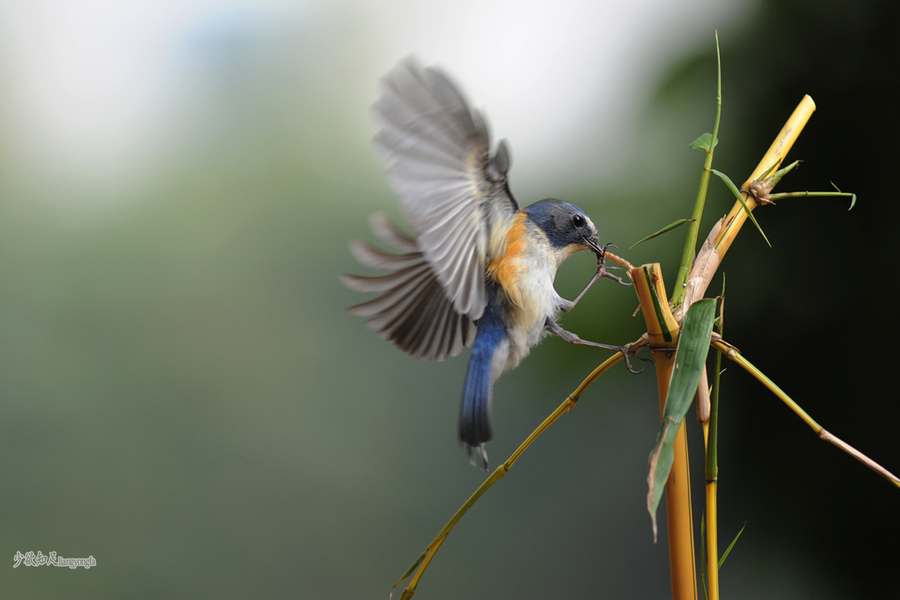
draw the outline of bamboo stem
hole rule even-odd
[[[708,596],[709,600],[718,600],[719,596],[718,563],[717,530],[717,481],[707,481],[706,490],[706,538],[707,550],[706,554],[707,562],[708,588]]]
[[[688,304],[703,297],[710,282],[729,247],[747,219],[747,213],[742,202],[736,201],[728,215],[722,218],[712,229],[706,240],[702,245],[685,285],[684,303]],[[808,94],[800,102],[762,159],[742,187],[742,193],[748,210],[752,211],[759,205],[749,192],[750,187],[762,177],[771,175],[782,162],[811,116],[815,109],[815,104]],[[679,308],[675,313],[675,318],[679,323],[686,309]]]
[[[706,432],[706,461],[705,465],[706,485],[706,518],[707,570],[709,586],[708,595],[708,600],[719,600],[718,562],[717,484],[718,469],[717,458],[717,441],[719,398],[721,366],[721,353],[715,353],[713,364],[712,390],[710,396],[710,413],[708,425]],[[720,296],[717,301],[719,317],[718,328],[718,335],[722,336],[724,321],[724,297]]]
[[[798,105],[756,168],[741,188],[749,211],[754,210],[759,204],[747,191],[750,185],[761,177],[775,172],[778,168],[802,131],[816,107],[814,102],[810,96],[806,95]],[[728,249],[747,218],[747,214],[740,202],[736,202],[724,220],[724,224],[715,240],[715,247],[720,259]]]
[[[673,305],[681,305],[684,295],[684,287],[693,264],[701,219],[706,199],[711,173],[714,151],[716,145],[721,116],[722,103],[721,80],[721,58],[719,52],[718,37],[716,32],[716,40],[718,75],[717,102],[713,129],[709,146],[707,150],[698,190],[681,260],[672,296]]]
[[[674,446],[674,461],[665,488],[668,539],[673,600],[687,600],[697,598],[697,588],[687,443],[684,423],[681,425]],[[648,331],[650,346],[656,368],[661,418],[664,411],[675,358],[675,346],[678,340],[679,326],[671,312],[664,287],[659,263],[633,268],[630,274],[640,301]]]

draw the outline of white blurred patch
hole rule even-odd
[[[141,172],[147,161],[190,132],[173,125],[196,98],[196,80],[229,82],[255,70],[291,65],[307,74],[301,90],[341,101],[323,103],[336,121],[362,124],[377,93],[377,78],[402,57],[413,52],[426,64],[442,64],[487,115],[495,137],[509,137],[513,154],[512,183],[544,195],[571,178],[597,179],[601,173],[613,173],[624,155],[621,145],[632,134],[644,84],[687,44],[713,44],[713,30],[737,19],[749,7],[744,3],[720,3],[713,0],[605,2],[506,0],[441,3],[410,0],[313,2],[182,0],[36,1],[7,3],[0,9],[0,61],[4,92],[0,106],[21,173],[41,173],[41,181],[103,186]],[[215,85],[203,92],[216,96]]]

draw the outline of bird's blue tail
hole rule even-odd
[[[491,405],[493,383],[492,370],[495,352],[507,341],[505,328],[497,321],[486,315],[480,321],[469,364],[464,388],[459,421],[459,439],[467,445],[470,455],[474,449],[481,457],[487,471],[487,456],[483,445],[492,438]]]

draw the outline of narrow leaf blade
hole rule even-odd
[[[710,298],[697,301],[690,308],[684,318],[675,361],[675,365],[669,387],[664,414],[677,419],[683,418],[692,401],[699,382],[708,352],[715,318],[716,301]]]
[[[718,562],[718,568],[721,568],[725,561],[725,560],[743,532],[746,526],[746,522],[739,531],[735,537],[729,545],[721,557]]]
[[[654,539],[657,531],[656,514],[659,503],[674,460],[674,442],[695,394],[708,353],[715,317],[715,299],[704,299],[693,303],[684,318],[664,412],[663,423],[649,461],[648,485],[649,489],[647,503],[653,525]]]
[[[852,209],[855,205],[856,201],[857,198],[855,193],[854,193],[852,194],[851,195],[851,203],[849,209],[848,207],[848,211]],[[842,192],[834,182],[831,182],[831,184],[835,189],[838,193],[842,194]]]
[[[712,168],[711,172],[718,176],[726,185],[740,203],[748,217],[755,226],[766,242],[770,248],[771,244],[747,205],[741,193],[731,179],[725,174]]]
[[[674,421],[668,418],[664,422],[649,460],[647,507],[651,517],[654,542],[657,538],[658,527],[656,518],[658,505],[660,501],[670,472],[674,461],[674,443],[682,421]]]
[[[682,218],[677,220],[654,233],[643,238],[629,248],[633,248],[640,244],[650,240],[676,228],[686,223],[693,222],[693,219]]]

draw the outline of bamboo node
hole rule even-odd
[[[774,186],[768,179],[751,183],[746,189],[740,191],[749,195],[760,205],[775,204],[771,199],[770,193]]]

